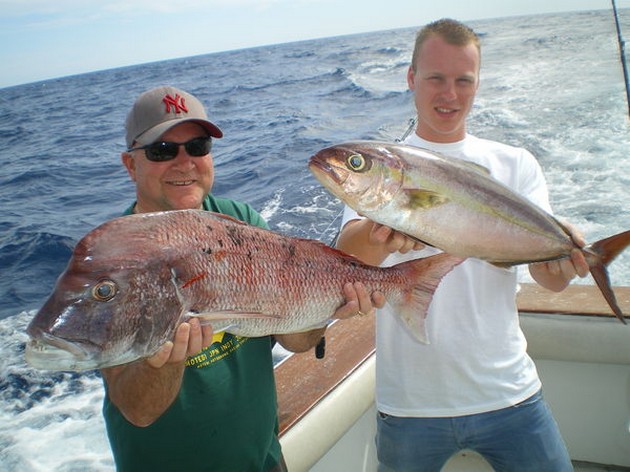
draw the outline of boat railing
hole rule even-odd
[[[588,285],[573,285],[559,293],[550,292],[533,284],[523,284],[517,296],[522,328],[528,340],[528,351],[535,360],[543,382],[545,396],[558,420],[573,459],[630,467],[630,326],[623,325],[612,314],[596,286]],[[327,470],[318,466],[336,445],[344,441],[343,454],[346,465],[341,470],[374,471],[373,425],[374,421],[374,317],[356,317],[351,320],[335,323],[328,328],[326,335],[326,354],[318,360],[312,352],[291,355],[276,367],[281,439],[285,456],[292,471]],[[630,287],[616,287],[615,292],[623,312],[630,316]],[[348,436],[353,434],[352,449],[347,446]]]

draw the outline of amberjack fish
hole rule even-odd
[[[358,213],[378,223],[385,225],[453,255],[482,259],[499,266],[507,266],[560,259],[568,256],[577,245],[564,225],[539,207],[490,176],[489,171],[481,166],[412,146],[375,141],[355,141],[332,146],[321,150],[310,158],[309,168],[322,185]],[[626,231],[581,248],[594,279],[617,318],[626,323],[611,287],[606,267],[630,242],[630,231]]]
[[[370,291],[379,290],[401,313],[402,320],[419,340],[426,341],[424,318],[434,292],[441,278],[464,259],[444,254],[422,261],[413,261],[385,269],[362,264],[359,260],[314,240],[293,238],[243,223],[227,216],[199,210],[184,210],[123,216],[105,223],[90,232],[78,242],[66,269],[60,276],[53,292],[26,329],[30,339],[26,348],[26,359],[34,368],[58,370],[84,370],[124,364],[153,354],[165,342],[171,339],[179,324],[194,315],[216,330],[251,337],[304,331],[325,325],[336,309],[345,303],[343,287],[347,282],[362,281]]]

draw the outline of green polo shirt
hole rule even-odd
[[[276,393],[273,373],[272,342],[271,337],[247,338],[226,334],[216,335],[214,344],[188,359],[181,389],[175,401],[161,417],[148,427],[137,427],[128,422],[110,401],[106,390],[103,411],[110,443],[118,472],[187,472],[210,471],[243,472],[256,471],[265,472],[276,466],[280,457]],[[203,203],[204,210],[226,214],[254,225],[267,229],[267,225],[260,215],[248,205],[230,200],[207,196]],[[133,206],[125,213],[130,213]]]

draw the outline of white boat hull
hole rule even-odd
[[[558,314],[521,313],[521,324],[528,341],[528,351],[535,361],[542,381],[544,394],[558,422],[572,459],[578,463],[593,463],[616,467],[602,470],[630,470],[630,440],[630,326],[625,326],[613,317]],[[376,472],[377,464],[375,451],[374,356],[373,351],[355,370],[344,378],[331,392],[320,399],[292,426],[280,436],[287,463],[292,472],[326,472],[337,471]],[[491,467],[476,453],[465,451],[453,457],[443,470],[447,472],[464,471],[492,471]]]

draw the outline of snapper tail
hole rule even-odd
[[[594,258],[588,258],[591,274],[607,302],[618,319],[625,324],[627,323],[617,301],[611,286],[609,276],[606,268],[630,243],[630,230],[629,230],[601,240],[594,243],[585,250],[588,253],[593,253],[598,257]]]
[[[412,335],[419,341],[426,344],[430,343],[426,330],[425,321],[432,298],[442,278],[456,266],[462,262],[464,258],[449,255],[444,252],[430,257],[403,262],[397,266],[405,272],[410,283],[405,289],[402,297],[393,304],[398,314]]]

